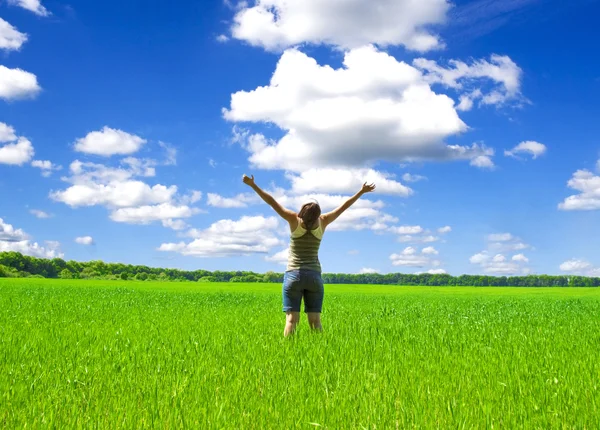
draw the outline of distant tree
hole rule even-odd
[[[73,279],[73,275],[71,271],[65,268],[60,273],[59,277],[62,279]]]
[[[125,272],[124,272],[120,274],[120,279],[123,280],[128,280],[129,277],[127,273]]]

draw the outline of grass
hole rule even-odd
[[[371,286],[327,286],[323,319],[325,332],[319,335],[308,332],[305,316],[294,339],[282,339],[283,317],[279,285],[152,283],[7,279],[0,281],[0,428],[257,428],[393,429],[398,428],[598,428],[600,413],[600,289],[375,287]]]

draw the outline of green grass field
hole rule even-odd
[[[4,279],[0,281],[0,428],[257,428],[393,429],[398,428],[558,428],[597,429],[600,417],[600,289],[424,288],[361,286],[327,286],[323,318],[325,333],[309,333],[304,315],[296,337],[284,340],[280,285],[153,283]]]

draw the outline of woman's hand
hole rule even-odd
[[[254,180],[254,176],[248,177],[248,176],[244,174],[243,176],[243,180],[244,184],[249,185],[247,186],[253,187],[255,184]]]
[[[374,191],[376,187],[374,183],[372,184],[368,184],[365,182],[362,187],[361,192],[363,194],[369,193]]]

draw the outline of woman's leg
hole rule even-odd
[[[305,311],[307,315],[310,328],[317,331],[323,331],[320,317],[321,315],[324,296],[324,287],[321,274],[317,272],[311,272],[310,275],[311,281],[304,293]]]
[[[307,312],[307,315],[310,328],[317,331],[322,331],[322,326],[320,316],[322,314],[315,312]]]
[[[283,305],[283,310],[286,314],[286,323],[284,331],[284,336],[288,336],[294,333],[300,318],[300,314],[302,297],[302,292],[300,282],[300,275],[299,271],[289,271],[284,274],[284,279],[282,291]]]
[[[300,312],[293,312],[289,311],[291,312],[286,312],[286,323],[284,331],[284,336],[286,337],[290,335],[294,334],[295,331],[300,318]]]

